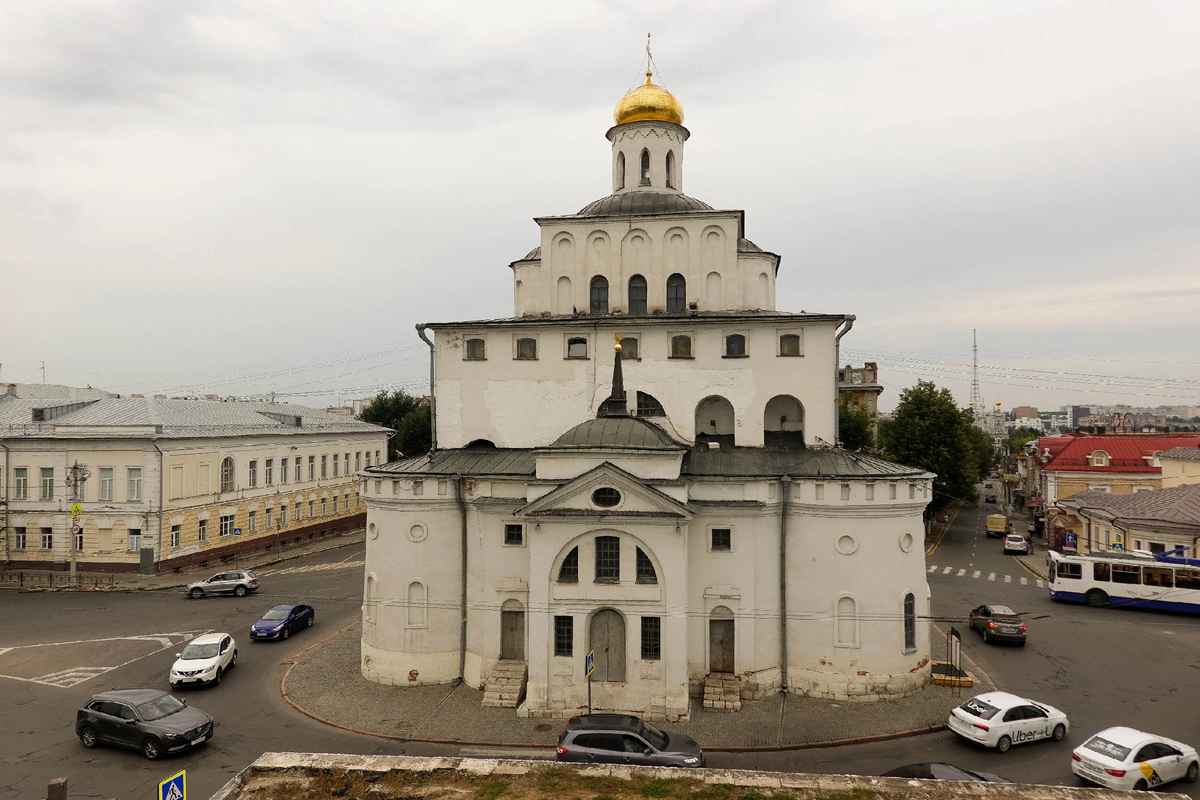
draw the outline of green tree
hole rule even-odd
[[[1011,430],[1008,436],[1009,452],[1016,453],[1027,443],[1044,435],[1042,431],[1029,427],[1022,427]]]
[[[390,393],[382,391],[366,406],[360,416],[361,420],[390,428],[397,433],[388,439],[388,461],[394,460],[401,455],[408,456],[418,455],[429,450],[431,437],[429,408],[423,399],[398,389]],[[420,434],[424,425],[424,437]]]
[[[839,416],[839,431],[838,435],[841,446],[848,450],[859,451],[873,447],[874,439],[875,415],[864,405],[858,401],[851,403],[846,399],[842,399],[840,403]]]
[[[955,498],[973,501],[977,498],[975,484],[985,471],[984,452],[988,467],[991,462],[991,444],[987,436],[977,437],[970,412],[957,407],[948,389],[939,389],[931,382],[922,381],[903,391],[896,410],[891,418],[881,421],[879,428],[880,445],[887,457],[900,463],[935,473],[931,506],[936,510]]]

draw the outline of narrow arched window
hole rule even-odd
[[[626,173],[625,157],[623,153],[618,153],[616,164],[616,171],[615,182],[617,190],[625,188],[625,171]]]
[[[650,156],[648,150],[644,149],[641,155],[641,176],[640,185],[647,186],[651,184],[650,173]]]
[[[916,637],[915,624],[916,620],[915,609],[915,596],[911,593],[907,593],[904,598],[903,605],[904,633],[904,646],[905,652],[912,652],[916,650]]]
[[[857,614],[856,603],[852,597],[843,596],[838,599],[836,606],[836,646],[854,647],[858,646]]]
[[[637,583],[646,584],[658,584],[657,577],[655,568],[652,561],[640,547],[636,549],[636,579]]]
[[[235,490],[235,465],[232,457],[227,457],[221,461],[220,472],[220,492],[231,492]]]
[[[565,556],[560,568],[557,581],[560,583],[578,583],[578,547],[575,547]]]
[[[607,314],[609,310],[609,297],[608,293],[609,287],[607,279],[601,276],[596,276],[591,280],[590,287],[590,313],[594,315],[600,315]]]
[[[647,280],[641,275],[634,275],[629,279],[628,292],[629,314],[643,315],[647,313]]]
[[[669,188],[675,188],[676,183],[675,178],[675,159],[673,151],[669,151],[666,157],[666,186]]]
[[[670,313],[676,313],[686,311],[686,282],[684,278],[681,274],[675,273],[670,276],[667,281],[667,311]]]

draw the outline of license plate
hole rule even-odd
[[[204,742],[208,737],[208,735],[205,735],[191,742],[189,745],[194,746]]]

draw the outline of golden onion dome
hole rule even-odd
[[[681,125],[684,117],[682,105],[671,93],[651,82],[652,72],[646,71],[646,84],[637,87],[625,95],[617,105],[614,111],[614,120],[617,125],[643,120],[663,121]]]

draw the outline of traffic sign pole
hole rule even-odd
[[[588,698],[587,705],[588,714],[591,714],[592,698],[592,675],[594,668],[594,662],[595,654],[594,650],[589,650],[586,656],[585,666],[587,681]]]

